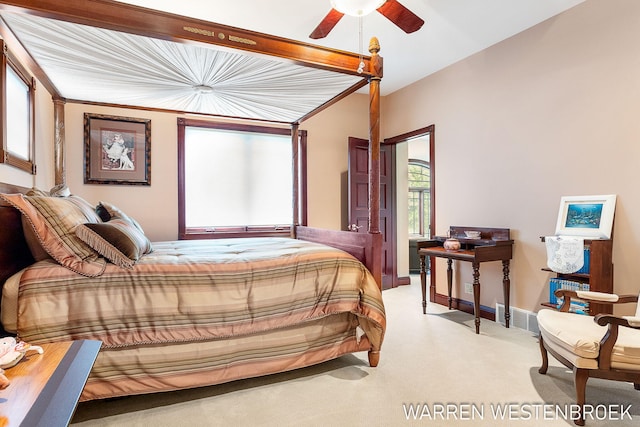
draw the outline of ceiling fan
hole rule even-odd
[[[332,9],[330,11],[310,35],[309,37],[313,39],[325,38],[334,27],[345,14],[359,17],[364,16],[376,10],[408,34],[416,31],[422,27],[424,21],[396,0],[331,0]]]

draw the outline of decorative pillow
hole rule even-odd
[[[139,223],[133,218],[124,213],[122,210],[110,203],[106,202],[100,201],[95,210],[97,214],[103,222],[108,222],[113,219],[124,219],[130,222],[136,227],[144,234],[143,230]]]
[[[115,218],[108,222],[104,223],[90,223],[82,225],[76,228],[76,235],[100,254],[115,264],[125,268],[132,268],[135,263],[143,255],[152,251],[152,246],[148,239],[133,223],[126,219],[122,218]]]
[[[35,233],[39,242],[47,253],[60,264],[71,270],[87,276],[98,276],[102,274],[107,262],[95,251],[75,235],[75,228],[83,223],[99,221],[99,218],[92,209],[87,209],[88,203],[77,196],[60,197],[27,196],[20,194],[2,194],[0,196],[16,208],[23,214]]]

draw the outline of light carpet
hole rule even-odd
[[[383,291],[388,327],[378,368],[369,368],[366,353],[345,356],[323,364],[290,372],[197,389],[80,403],[71,425],[80,427],[107,426],[372,426],[496,426],[574,426],[569,409],[575,398],[572,373],[551,358],[547,375],[537,373],[541,360],[537,338],[532,333],[483,319],[479,336],[475,334],[473,315],[429,303],[426,315],[422,314],[420,287],[415,279],[411,285]],[[632,384],[590,379],[587,388],[587,403],[608,411],[595,413],[587,421],[587,426],[637,426],[640,419],[640,392],[635,390]]]

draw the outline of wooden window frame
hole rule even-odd
[[[4,163],[25,171],[33,175],[36,175],[35,154],[35,100],[36,80],[18,60],[12,55],[4,41],[0,39],[0,49],[2,53],[0,60],[0,92],[2,95],[0,101],[0,120],[2,124],[2,142],[0,145],[0,163]],[[11,153],[8,148],[7,119],[7,111],[8,103],[6,97],[6,91],[7,67],[10,67],[25,84],[28,87],[29,117],[28,159],[24,159]]]
[[[429,237],[429,229],[428,224],[424,224],[424,208],[425,210],[424,198],[425,194],[431,196],[431,166],[430,162],[418,159],[409,159],[408,164],[411,165],[417,165],[429,170],[429,187],[409,187],[409,191],[417,193],[420,195],[419,204],[419,210],[421,214],[419,217],[419,226],[420,232],[418,235],[410,234],[411,238],[416,238]]]
[[[263,237],[290,236],[293,231],[293,225],[261,226],[220,226],[213,229],[186,227],[185,186],[185,127],[199,127],[212,129],[292,136],[292,129],[253,125],[180,118],[178,122],[178,234],[179,240],[229,238],[240,237]],[[306,160],[307,131],[301,129],[298,133],[298,155],[299,159],[298,176],[300,211],[301,223],[306,225],[307,209],[306,187],[307,183]],[[293,222],[297,222],[297,218],[293,218]]]

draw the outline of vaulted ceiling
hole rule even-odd
[[[460,60],[556,15],[584,1],[580,0],[398,0],[405,6],[423,19],[425,23],[421,29],[411,34],[406,34],[380,14],[375,12],[363,18],[363,50],[366,55],[369,38],[375,36],[379,39],[381,47],[380,55],[384,58],[384,76],[381,88],[382,94],[386,95]],[[124,2],[288,38],[354,52],[360,52],[358,17],[344,16],[326,38],[312,41],[308,36],[332,7],[329,0],[163,0],[118,0]]]
[[[558,14],[585,0],[399,0],[402,4],[426,22],[420,29],[410,34],[405,33],[380,13],[374,12],[362,18],[345,15],[325,38],[314,40],[308,37],[331,9],[330,0],[240,0],[233,2],[217,0],[120,0],[120,2],[173,14],[171,24],[159,13],[146,14],[137,23],[148,31],[167,25],[178,25],[181,31],[188,32],[190,19],[199,27],[193,31],[203,31],[213,23],[238,28],[313,44],[325,50],[321,57],[332,56],[326,48],[352,52],[353,67],[343,68],[337,73],[316,67],[304,67],[297,61],[283,61],[279,58],[250,55],[204,43],[183,43],[171,37],[144,37],[126,23],[128,14],[138,14],[133,10],[124,11],[118,3],[99,0],[69,2],[63,6],[53,1],[0,1],[1,17],[45,74],[59,96],[72,101],[90,102],[289,123],[299,122],[331,102],[366,85],[366,76],[356,73],[358,54],[368,55],[369,39],[373,36],[379,38],[384,65],[381,94],[387,95],[462,59]],[[108,26],[100,28],[85,25],[95,23],[96,9],[100,9],[104,16],[117,16]],[[82,14],[81,21],[70,19],[67,14]],[[215,35],[226,39],[227,35],[219,32]],[[19,3],[23,9],[8,5]],[[93,10],[85,10],[91,2]],[[104,6],[111,10],[104,15]],[[30,9],[36,13],[22,13]]]

